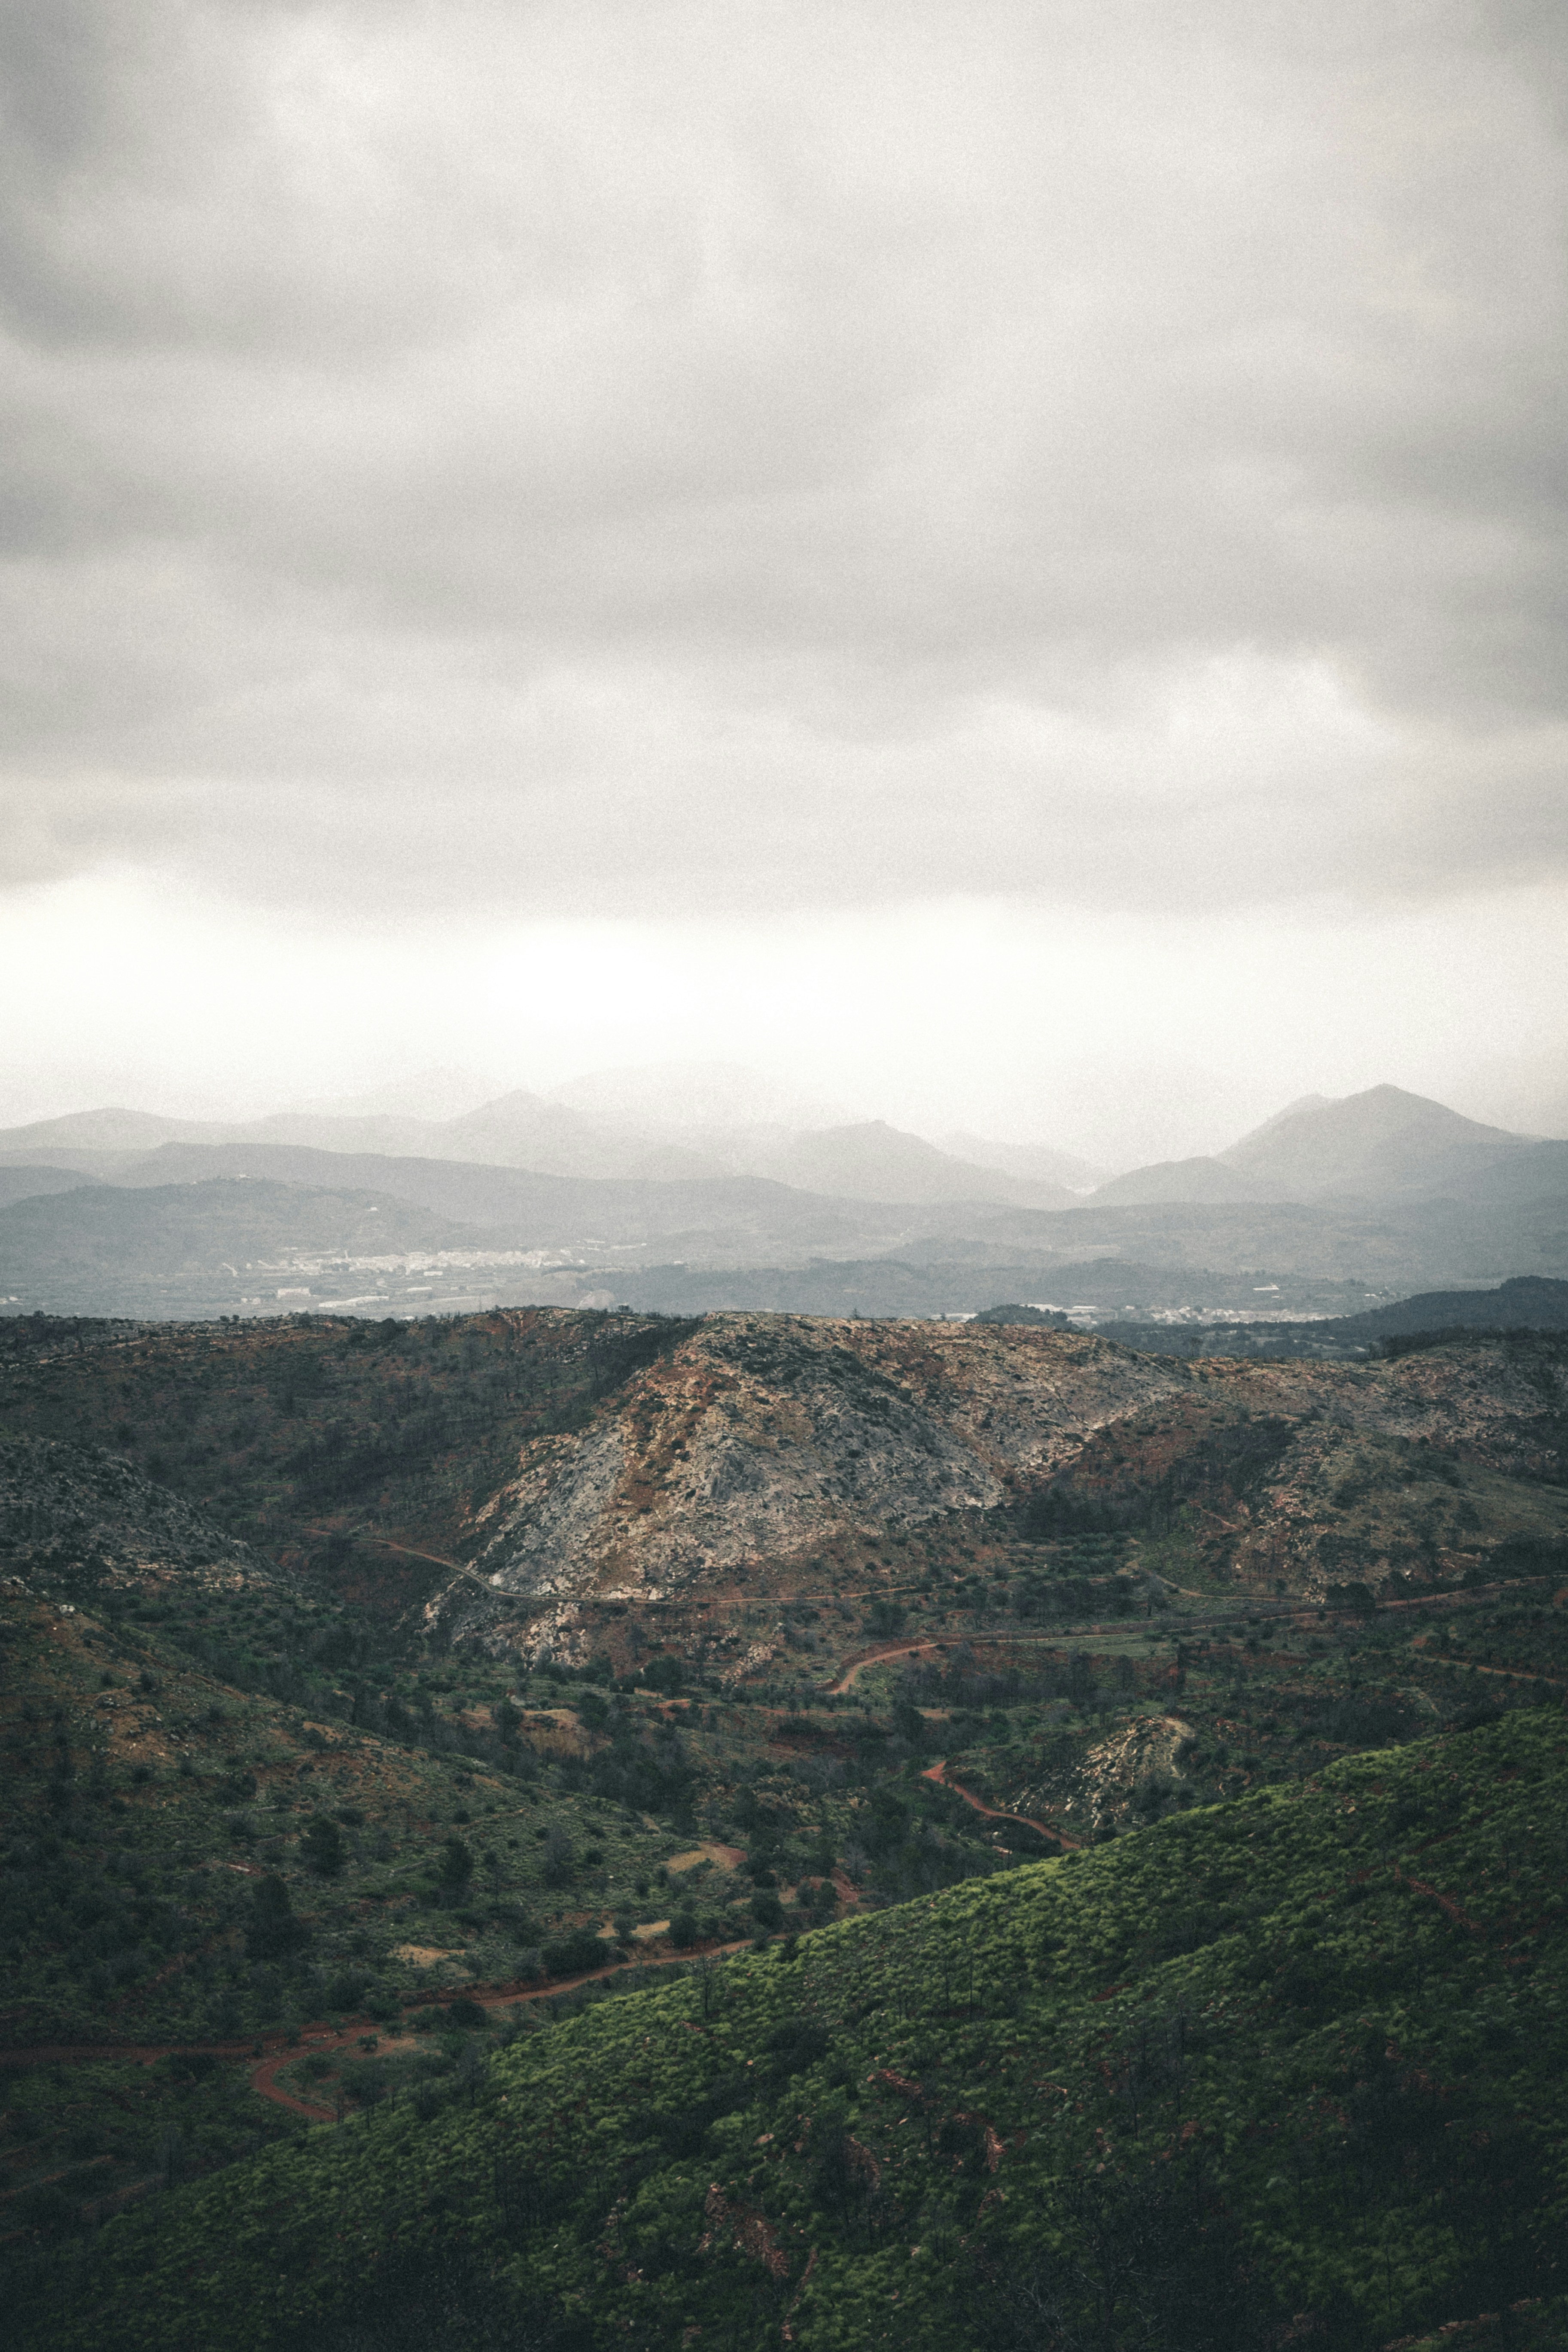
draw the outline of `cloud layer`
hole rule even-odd
[[[1240,909],[1314,891],[1421,901],[1562,871],[1565,144],[1557,12],[1504,5],[137,5],[128,0],[5,9],[0,239],[4,377],[6,880],[36,886],[122,864],[272,908],[668,917],[1009,891],[1100,910]]]

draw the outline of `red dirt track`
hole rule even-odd
[[[944,1759],[940,1759],[932,1766],[926,1769],[921,1777],[948,1789],[983,1815],[1003,1822],[1016,1822],[1057,1841],[1063,1849],[1077,1849],[1081,1843],[1052,1823],[991,1807],[967,1788],[947,1777]]]
[[[259,2055],[250,2073],[251,2084],[259,2095],[313,2121],[335,2122],[336,2110],[300,2097],[279,2086],[276,2078],[287,2066],[309,2053],[340,2051],[355,2044],[363,2034],[389,2030],[365,2016],[337,2026],[322,2021],[302,2027],[293,2038],[277,2032],[222,2042],[83,2045],[45,2044],[0,2052],[0,2067],[111,2061],[147,2064],[175,2054],[240,2058]],[[409,2002],[410,2010],[443,2007],[457,2000],[469,2000],[487,2009],[549,1999],[635,1968],[658,1968],[700,1958],[718,1958],[748,1948],[742,1942],[729,1942],[658,1959],[617,1962],[605,1968],[542,1985],[517,1983],[497,1986],[448,1987]]]

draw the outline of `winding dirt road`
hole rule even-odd
[[[357,2044],[362,2036],[389,2030],[366,2016],[335,2026],[323,2021],[302,2026],[293,2037],[277,2031],[234,2041],[196,2043],[36,2045],[24,2049],[0,2050],[0,2067],[117,2061],[146,2064],[177,2054],[257,2059],[250,2072],[251,2086],[262,2096],[312,2121],[336,2122],[336,2109],[301,2098],[281,2086],[277,2078],[285,2068],[309,2053],[340,2052]],[[745,1941],[731,1941],[653,1959],[619,1961],[580,1975],[540,1984],[521,1981],[495,1986],[447,1987],[416,1998],[409,2009],[446,2008],[457,2000],[469,2000],[488,2009],[547,2000],[632,1969],[658,1969],[704,1958],[716,1958],[750,1948]]]
[[[945,1759],[939,1760],[923,1771],[921,1777],[937,1783],[955,1794],[984,1816],[1004,1822],[1017,1822],[1058,1842],[1064,1850],[1076,1850],[1082,1843],[1050,1822],[991,1807],[968,1788],[947,1777]]]
[[[1035,1631],[938,1633],[912,1636],[869,1650],[847,1662],[821,1695],[838,1696],[850,1689],[862,1672],[900,1658],[946,1654],[963,1646],[974,1649],[1038,1645],[1059,1647],[1095,1639],[1180,1639],[1245,1622],[1301,1622],[1317,1631],[1326,1619],[1337,1625],[1360,1618],[1365,1612],[1289,1598],[1249,1596],[1236,1604],[1184,1613],[1165,1612],[1157,1620],[1122,1619]],[[1479,1587],[1393,1597],[1375,1602],[1373,1613],[1442,1609],[1451,1611],[1482,1605],[1516,1588],[1522,1580],[1511,1579]],[[1481,1667],[1479,1671],[1508,1675],[1511,1668]]]

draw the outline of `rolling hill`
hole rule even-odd
[[[35,1165],[0,1165],[0,1208],[15,1201],[77,1189],[96,1180],[77,1171],[39,1163]]]
[[[879,1120],[782,1136],[773,1144],[756,1143],[738,1155],[756,1171],[804,1189],[859,1200],[931,1204],[966,1201],[1007,1201],[1021,1206],[1047,1210],[1071,1207],[1076,1196],[1058,1181],[1019,1179],[988,1167],[963,1161],[916,1137]]]
[[[1100,1185],[1089,1197],[1093,1206],[1149,1205],[1171,1202],[1221,1202],[1269,1201],[1286,1197],[1277,1186],[1252,1178],[1211,1157],[1200,1157],[1176,1161],[1156,1163],[1127,1172]]]
[[[922,1576],[992,1528],[1004,1541],[1116,1536],[1156,1575],[1180,1587],[1321,1601],[1348,1580],[1395,1593],[1443,1589],[1516,1549],[1555,1545],[1568,1529],[1568,1359],[1561,1338],[1455,1342],[1384,1362],[1176,1360],[1076,1331],[995,1324],[878,1323],[727,1314],[693,1322],[554,1309],[401,1326],[310,1320],[122,1329],[23,1324],[0,1390],[0,1424],[23,1436],[113,1448],[274,1555],[297,1563],[328,1528],[362,1527],[420,1557],[418,1602],[443,1638],[496,1657],[626,1660],[640,1612],[651,1610],[679,1654],[726,1672],[752,1643],[780,1655],[779,1612],[791,1591],[856,1575],[874,1557],[873,1590],[892,1571],[882,1537]],[[767,1631],[742,1635],[746,1608]]]
[[[387,2352],[401,2345],[563,2347],[795,2345],[833,2352],[892,2341],[937,2352],[1023,2352],[1044,2344],[1177,2352],[1364,2351],[1385,2344],[1562,2343],[1564,2148],[1560,2103],[1568,1973],[1558,1860],[1568,1821],[1562,1710],[1553,1704],[1488,1729],[1337,1763],[1312,1781],[1171,1820],[1106,1849],[1013,1870],[549,2024],[531,2020],[445,2104],[396,2100],[114,2221],[79,2258],[26,2280],[20,2316],[36,2352]]]
[[[384,1193],[310,1188],[236,1177],[195,1185],[168,1185],[139,1190],[99,1183],[17,1200],[0,1210],[0,1281],[58,1307],[92,1300],[114,1312],[178,1312],[190,1301],[232,1304],[260,1295],[276,1312],[279,1297],[310,1297],[297,1272],[300,1260],[354,1262],[475,1244],[475,1234]]]
[[[1081,1195],[1107,1181],[1108,1171],[1077,1155],[1047,1145],[1003,1143],[966,1130],[954,1130],[940,1138],[940,1148],[956,1159],[995,1170],[1027,1182],[1059,1185]]]

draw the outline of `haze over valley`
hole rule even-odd
[[[316,1109],[224,1127],[109,1108],[0,1132],[0,1292],[9,1311],[173,1316],[301,1311],[420,1313],[500,1304],[623,1305],[680,1313],[726,1307],[925,1316],[972,1313],[1016,1298],[1097,1321],[1341,1317],[1414,1291],[1568,1274],[1568,1143],[1494,1129],[1387,1086],[1352,1097],[1299,1101],[1217,1154],[1107,1174],[1071,1152],[965,1139],[970,1158],[877,1120],[808,1127],[649,1118],[640,1127],[610,1122],[560,1100],[513,1091],[443,1119],[401,1111]],[[761,1095],[763,1081],[723,1068],[709,1075],[709,1096]]]

